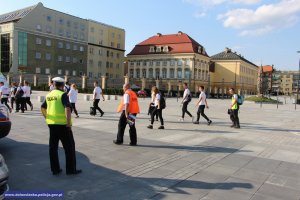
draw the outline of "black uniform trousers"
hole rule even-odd
[[[1,98],[1,104],[5,104],[8,109],[10,110],[10,106],[8,104],[8,98]]]
[[[63,147],[65,152],[66,166],[66,173],[72,173],[76,171],[76,163],[75,146],[75,142],[73,136],[72,130],[64,125],[48,125],[50,130],[49,147],[50,163],[52,172],[55,173],[59,172],[60,168],[59,160],[58,155],[58,151],[59,141],[61,141]]]
[[[164,121],[162,115],[162,109],[157,109],[155,106],[151,114],[151,122],[152,126],[154,122],[154,117],[158,115],[159,118],[162,126],[164,126]]]
[[[31,97],[25,97],[25,110],[27,110],[27,103],[32,109],[32,105],[33,106],[31,101],[30,98]]]
[[[70,109],[71,107],[71,113],[74,111],[77,116],[78,114],[75,103],[70,103],[71,105]]]
[[[15,97],[11,97],[11,102],[10,100],[11,106],[12,110],[14,108],[14,104],[16,100]]]
[[[192,116],[192,115],[187,109],[187,105],[188,107],[189,102],[185,101],[187,102],[183,102],[182,111],[182,118],[184,118],[186,112],[191,118]]]
[[[202,117],[204,117],[208,122],[209,120],[209,118],[205,115],[204,111],[205,109],[205,105],[201,105],[198,107],[197,116],[197,120],[199,123],[200,117],[200,113]]]
[[[98,104],[99,104],[100,99],[95,99],[93,103],[93,106],[96,114],[96,110],[98,110],[102,115],[104,113],[101,109]]]
[[[238,115],[239,109],[232,109],[230,114],[230,118],[232,122],[232,125],[236,127],[240,127],[240,124]]]
[[[118,127],[117,142],[123,143],[123,140],[125,129],[127,125],[127,119],[125,113],[125,111],[123,111],[121,115],[119,120]],[[129,128],[130,142],[131,140],[130,144],[137,144],[137,135],[136,131],[135,122],[133,125],[129,125],[130,130]],[[135,116],[137,115],[135,114],[131,114]]]
[[[25,109],[26,99],[25,97],[19,97],[21,98],[16,98],[16,111],[19,111],[21,108],[21,110],[23,113]]]

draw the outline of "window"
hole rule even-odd
[[[82,46],[80,46],[80,51],[83,52],[84,51],[84,47]]]
[[[182,66],[182,60],[178,60],[177,64],[178,66]]]
[[[46,46],[49,46],[50,48],[51,44],[51,40],[46,40]]]
[[[45,68],[45,74],[50,74],[50,68]]]
[[[140,69],[136,69],[136,78],[140,78]]]
[[[82,58],[81,60],[80,58],[79,63],[82,64],[84,63]]]
[[[85,25],[84,24],[80,24],[80,28],[83,32],[85,29]]]
[[[78,33],[74,32],[76,33],[73,33],[73,38],[76,39],[78,38]]]
[[[63,36],[64,32],[61,28],[59,31],[59,35],[62,36]]]
[[[120,48],[120,43],[117,43],[117,48],[120,49],[121,47]]]
[[[76,76],[76,71],[74,69],[72,72],[73,77],[74,76]]]
[[[130,69],[130,78],[133,78],[134,74],[134,70],[132,69]]]
[[[164,46],[163,51],[164,52],[168,52],[169,51],[168,46]]]
[[[167,66],[167,61],[163,61],[163,66]]]
[[[153,69],[151,69],[153,68],[149,69],[149,78],[153,78]]]
[[[72,63],[77,63],[77,58],[75,57],[73,57],[72,61],[74,62]]]
[[[111,42],[111,47],[114,47],[114,42]]]
[[[102,61],[98,61],[98,67],[101,67],[102,65]]]
[[[67,31],[66,34],[66,35],[69,39],[71,36],[71,32]]]
[[[50,53],[47,53],[45,54],[46,60],[51,60],[51,54]]]
[[[183,69],[179,68],[177,70],[177,78],[180,79],[182,78],[182,70]]]
[[[82,32],[80,35],[80,40],[84,40],[84,34]]]
[[[28,47],[27,49],[28,43],[27,33],[19,31],[18,34],[18,64],[21,65],[27,66],[27,59],[28,51],[27,53]],[[4,39],[2,42],[1,46],[7,47],[5,48],[7,53],[6,55],[9,54],[9,48],[10,38],[9,40],[10,35],[8,34],[5,34],[1,35],[1,40]],[[6,70],[9,71],[9,69]],[[9,67],[8,65],[7,67]],[[3,68],[2,69],[3,71]]]
[[[41,25],[37,24],[39,25],[36,25],[36,30],[41,31],[42,30]]]
[[[137,61],[137,66],[140,66],[140,61]]]
[[[59,20],[59,24],[62,25],[64,24],[64,21],[61,17]]]
[[[76,51],[78,50],[78,46],[77,45],[73,45],[73,50]]]
[[[130,66],[134,66],[134,62],[130,62]]]
[[[143,61],[143,66],[147,66],[147,61]]]
[[[153,61],[150,61],[149,64],[149,66],[153,66]]]
[[[190,77],[190,70],[189,69],[185,69],[184,72],[184,77],[185,79],[189,79]]]
[[[36,52],[35,55],[36,60],[37,59],[41,59],[41,53],[40,52]]]
[[[65,73],[65,75],[69,75],[69,70],[66,70]]]
[[[103,44],[103,40],[100,40],[99,43],[99,45],[102,45]]]
[[[71,22],[68,20],[66,24],[67,24],[68,28],[69,27],[71,26]]]
[[[163,68],[165,69],[162,69],[162,78],[167,78],[167,69]]]
[[[42,43],[42,39],[40,38],[36,38],[36,44],[41,45]]]
[[[174,78],[174,69],[170,69],[170,77],[168,78]]]
[[[70,43],[66,43],[66,49],[69,49],[67,50],[71,49],[71,47]]]
[[[89,72],[89,76],[88,74],[89,78],[91,78],[93,77],[93,73],[91,72]]]
[[[171,60],[170,62],[170,66],[175,66],[175,60]]]
[[[155,52],[155,50],[154,46],[150,46],[149,52],[151,53]]]
[[[89,52],[91,54],[93,54],[94,50],[92,47],[90,47]]]
[[[62,70],[60,69],[58,69],[58,75],[62,75]]]
[[[158,79],[160,78],[160,69],[156,69],[155,72],[155,78]]]
[[[70,61],[70,57],[68,56],[66,56],[66,62],[69,63]]]
[[[112,38],[116,37],[115,36],[115,33],[112,33]]]
[[[63,61],[63,57],[62,56],[58,56],[58,61],[61,62]]]
[[[103,75],[101,73],[98,73],[98,78],[99,78]]]
[[[143,69],[142,72],[142,78],[146,78],[146,69]]]
[[[109,51],[107,51],[107,57],[109,57]]]
[[[36,73],[39,74],[41,73],[41,68],[36,68]]]
[[[99,49],[98,54],[101,55],[102,55],[102,49]]]
[[[109,68],[109,62],[106,62],[106,68]]]
[[[81,72],[80,70],[79,75],[82,76],[83,74],[82,70]]]
[[[110,55],[113,59],[114,56],[114,53],[112,52],[111,51]]]
[[[52,17],[48,15],[47,17],[47,21],[50,22],[52,21]]]
[[[161,47],[156,47],[156,52],[161,52]]]
[[[113,63],[110,63],[110,68],[113,68]]]
[[[76,22],[74,22],[74,28],[77,29],[78,29],[78,23]]]
[[[58,42],[58,48],[63,48],[63,42]]]
[[[156,61],[156,66],[160,66],[160,61]]]

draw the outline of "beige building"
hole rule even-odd
[[[258,67],[240,55],[239,56],[236,52],[232,52],[230,48],[224,48],[226,49],[222,52],[213,56],[211,56],[211,60],[213,63],[212,71],[210,79],[211,85],[211,93],[217,95],[223,94],[227,93],[229,88],[234,87],[239,94],[257,94]]]
[[[297,83],[299,79],[300,75],[299,75],[298,71],[276,71],[274,74],[275,78],[276,76],[276,81],[273,82],[273,90],[277,92],[277,90],[280,94],[289,95],[296,95],[297,93]]]
[[[124,70],[123,65],[124,60],[125,44],[125,30],[120,28],[115,27],[95,21],[89,20],[88,23],[88,67],[87,69],[88,73],[87,75],[91,78],[100,78],[101,76],[105,76],[110,79],[123,79]]]
[[[132,51],[127,55],[128,63],[128,75],[130,79],[130,82],[144,89],[149,89],[155,85],[159,87],[162,90],[170,92],[180,90],[184,90],[182,86],[185,81],[189,84],[192,91],[197,91],[197,86],[201,85],[208,86],[209,68],[209,63],[210,59],[205,50],[205,48],[186,34],[179,31],[177,34],[166,35],[158,34],[136,45]]]

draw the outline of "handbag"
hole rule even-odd
[[[227,113],[230,115],[232,113],[232,109],[228,109]]]

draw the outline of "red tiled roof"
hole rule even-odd
[[[273,72],[273,66],[269,65],[265,65],[267,66],[262,66],[263,68],[263,72]],[[259,72],[261,68],[262,67],[259,67]]]
[[[187,34],[183,33],[179,34],[180,33],[176,34],[164,35],[159,35],[153,36],[142,42],[136,45],[134,48],[128,55],[135,55],[156,54],[166,54],[165,52],[157,53],[151,53],[149,52],[150,48],[150,46],[168,46],[169,48],[169,54],[176,53],[198,53],[198,47],[204,47],[201,45],[189,36]],[[202,55],[208,56],[206,52]]]

